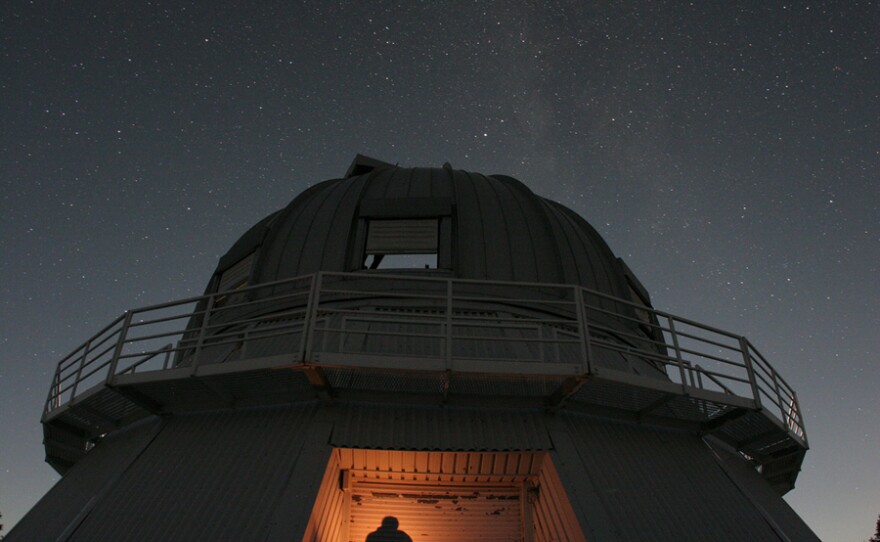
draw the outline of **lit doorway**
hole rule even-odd
[[[372,450],[337,448],[331,457],[310,520],[304,542],[363,542],[386,521],[386,528],[405,532],[413,542],[467,542],[474,539],[483,542],[541,542],[553,540],[584,540],[580,529],[548,452],[455,452]]]

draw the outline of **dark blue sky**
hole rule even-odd
[[[822,539],[860,541],[870,536],[880,507],[880,359],[880,8],[876,2],[515,2],[261,2],[28,2],[13,0],[0,5],[0,304],[0,511],[10,526],[58,479],[43,460],[39,414],[57,360],[127,308],[201,293],[220,256],[249,225],[285,204],[311,183],[342,175],[356,152],[407,165],[455,167],[516,176],[540,194],[568,205],[589,220],[643,280],[658,307],[748,336],[799,392],[812,448],[789,501]]]

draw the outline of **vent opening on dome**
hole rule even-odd
[[[219,277],[217,289],[218,292],[227,292],[247,287],[253,267],[256,252],[252,252],[240,260],[221,273]],[[226,296],[222,296],[215,299],[215,304],[223,304],[229,301]],[[241,296],[237,293],[235,297]]]
[[[363,264],[364,269],[436,269],[438,265],[439,235],[439,220],[434,218],[429,219],[391,220],[369,220],[367,226],[367,236]]]

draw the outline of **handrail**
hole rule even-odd
[[[44,407],[44,416],[71,403],[96,385],[111,385],[116,376],[192,365],[192,372],[213,350],[275,340],[283,352],[307,361],[326,347],[327,336],[358,336],[441,339],[436,354],[447,359],[447,369],[452,366],[455,345],[478,341],[516,345],[526,349],[537,349],[540,362],[560,361],[572,351],[586,374],[602,374],[600,358],[610,352],[622,359],[652,364],[687,394],[692,390],[707,390],[752,400],[758,410],[767,398],[766,411],[806,443],[801,409],[795,391],[748,340],[736,334],[604,293],[575,285],[498,281],[405,275],[322,272],[133,309],[115,319],[58,362]],[[351,303],[358,299],[403,301],[407,306],[393,305],[395,311],[365,310]],[[406,329],[406,325],[431,325],[431,333]],[[398,329],[383,329],[381,324],[391,324],[396,315]],[[151,366],[162,353],[166,359],[158,369]],[[474,312],[477,303],[486,303],[486,312]],[[407,307],[414,311],[401,320],[399,312]],[[421,293],[418,284],[435,284]],[[517,324],[537,332],[528,336]],[[648,322],[633,315],[648,314]],[[359,321],[362,328],[345,327]]]

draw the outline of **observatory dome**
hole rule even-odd
[[[396,166],[358,155],[344,177],[325,181],[308,188],[285,207],[256,224],[221,258],[208,291],[224,291],[245,284],[253,285],[306,275],[319,271],[344,272],[367,270],[426,273],[465,279],[580,285],[615,297],[632,298],[634,293],[647,298],[643,288],[590,225],[570,209],[533,193],[529,188],[516,179],[502,175],[486,175],[454,169],[447,164],[440,168],[412,168]]]
[[[387,516],[422,540],[457,541],[466,533],[495,540],[641,540],[646,532],[662,533],[657,540],[818,540],[781,498],[794,484],[808,446],[796,393],[745,337],[651,308],[646,291],[589,224],[566,207],[538,196],[514,178],[439,168],[403,168],[358,155],[345,176],[317,184],[246,232],[220,261],[204,295],[126,311],[57,363],[42,417],[47,461],[65,476],[9,535],[8,540],[204,540],[227,539],[361,541]],[[166,499],[170,487],[180,498]]]

